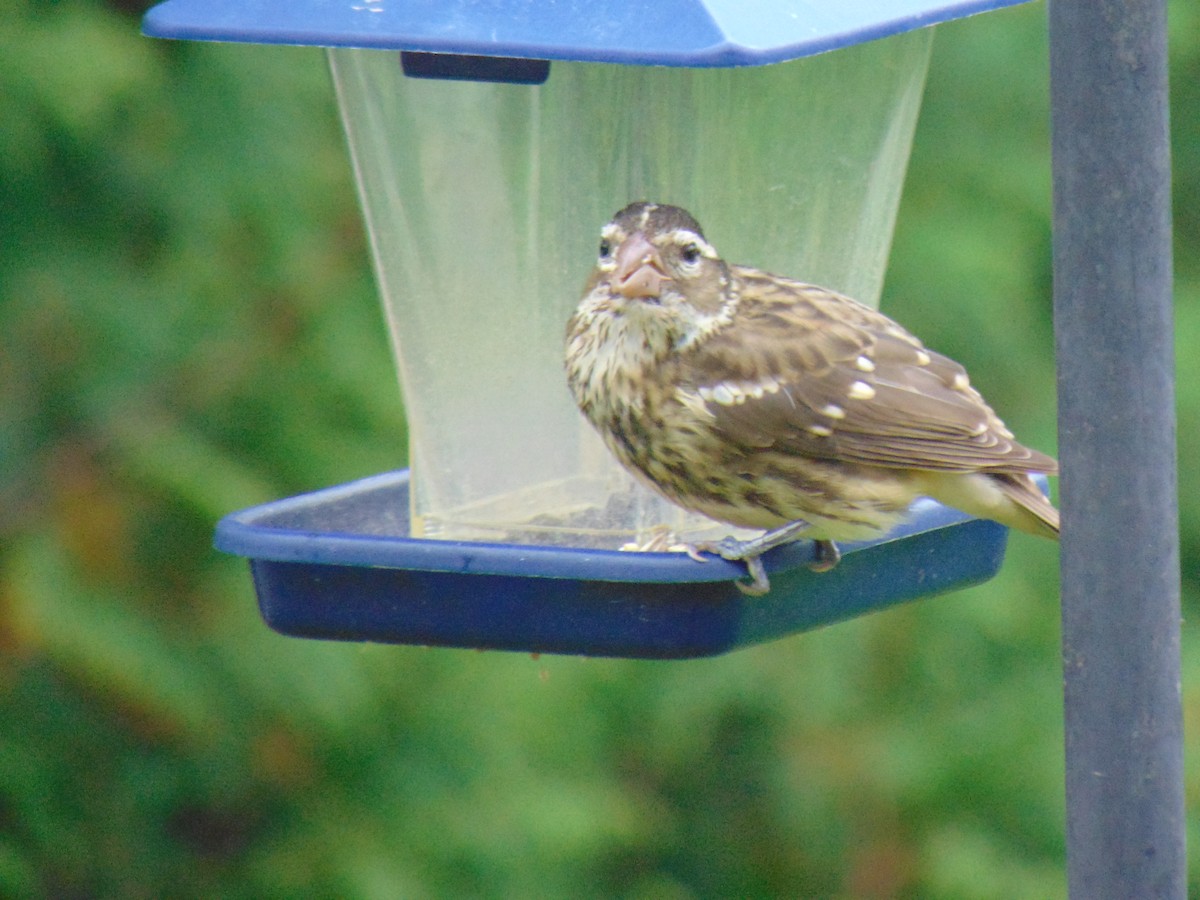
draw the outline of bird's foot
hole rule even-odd
[[[718,541],[701,542],[684,545],[683,550],[694,560],[705,561],[704,553],[711,553],[731,561],[740,561],[746,564],[750,578],[750,582],[739,581],[735,583],[739,590],[751,596],[761,596],[769,591],[770,583],[761,560],[761,555],[771,549],[796,540],[808,526],[806,522],[797,522],[768,532],[757,538],[741,541],[730,536]],[[826,572],[837,566],[841,557],[840,551],[834,542],[829,540],[815,540],[815,559],[808,567],[815,572]]]
[[[759,555],[746,550],[751,541],[740,541],[730,536],[718,541],[709,541],[686,544],[684,550],[690,558],[699,562],[707,561],[703,553],[711,553],[727,560],[744,562],[750,576],[750,582],[736,581],[735,586],[744,593],[750,596],[760,596],[769,592],[770,584]]]

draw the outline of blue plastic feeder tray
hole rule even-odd
[[[417,539],[408,536],[408,471],[396,471],[230,514],[219,523],[214,544],[221,550],[249,558],[262,616],[274,631],[298,637],[565,654],[661,659],[711,656],[828,624],[908,600],[974,585],[995,575],[1003,559],[1008,529],[922,499],[908,522],[880,540],[842,546],[843,561],[831,572],[812,573],[813,543],[803,541],[771,551],[763,559],[773,587],[765,597],[746,597],[733,583],[746,577],[745,566],[714,558],[701,564],[680,553],[649,553]]]

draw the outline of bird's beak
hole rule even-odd
[[[649,298],[658,298],[661,294],[661,283],[669,278],[657,249],[639,232],[627,238],[618,249],[616,255],[616,288],[619,293],[628,299]]]

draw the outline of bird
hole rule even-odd
[[[760,557],[774,547],[801,539],[816,541],[814,570],[827,571],[841,559],[837,544],[881,536],[903,521],[912,502],[921,496],[1028,533],[1058,539],[1060,515],[1031,477],[1059,473],[1054,458],[1021,445],[974,387],[962,365],[934,351],[885,314],[832,290],[722,260],[694,217],[681,207],[641,200],[628,205],[601,229],[598,256],[564,335],[566,380],[574,401],[618,461],[640,481],[679,507],[740,528],[763,530],[761,537],[689,544],[682,548],[699,561],[708,553],[746,564],[749,580],[736,583],[746,594],[763,595],[771,587]]]

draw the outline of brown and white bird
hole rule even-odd
[[[902,520],[913,499],[925,495],[965,512],[1034,534],[1057,538],[1060,516],[1031,479],[1031,473],[1057,474],[1056,460],[1021,445],[971,385],[963,366],[933,351],[884,314],[829,290],[723,261],[689,212],[672,206],[637,201],[623,209],[602,230],[598,259],[566,334],[566,368],[570,388],[581,410],[623,465],[657,492],[682,507],[735,526],[768,530],[761,538],[692,546],[689,553],[705,550],[746,562],[753,581],[742,589],[758,595],[770,588],[759,555],[776,546],[805,537],[818,541],[817,569],[833,568],[839,557],[835,542],[861,540],[884,533]]]

